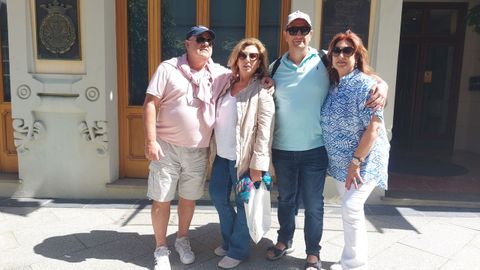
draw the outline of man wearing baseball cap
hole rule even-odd
[[[304,236],[307,256],[305,265],[305,269],[321,269],[320,252],[320,243],[323,231],[323,216],[324,208],[323,195],[328,159],[324,145],[320,123],[320,110],[330,85],[327,67],[328,63],[322,63],[321,55],[325,54],[309,46],[312,36],[312,23],[308,14],[300,11],[295,11],[288,16],[284,37],[288,45],[288,52],[271,64],[272,77],[275,81],[276,89],[274,96],[276,108],[275,127],[272,149],[272,160],[277,178],[278,192],[278,219],[280,227],[278,231],[277,243],[268,249],[266,257],[270,260],[276,260],[293,251],[292,241],[295,228],[295,216],[298,211],[299,201],[303,202],[305,213]],[[381,81],[378,93],[372,95],[374,106],[382,105],[387,92],[387,85]]]
[[[152,201],[151,217],[156,241],[156,249],[154,253],[156,270],[170,270],[169,253],[166,236],[170,213],[170,203],[174,198],[178,187],[178,230],[174,248],[179,254],[181,262],[185,264],[190,264],[194,262],[195,256],[191,248],[188,236],[188,232],[195,208],[195,201],[202,197],[204,190],[204,184],[207,172],[207,152],[215,118],[215,102],[219,94],[230,78],[230,71],[218,64],[214,63],[211,58],[216,33],[204,26],[194,26],[186,34],[184,43],[186,54],[162,62],[151,79],[146,92],[146,96],[143,107],[144,114],[145,154],[146,158],[150,160],[147,195]]]

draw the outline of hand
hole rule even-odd
[[[262,179],[262,171],[254,169],[250,169],[250,178],[252,182],[254,182],[261,181]]]
[[[360,174],[360,168],[361,167],[350,164],[347,175],[345,183],[345,188],[349,191],[353,182],[355,189],[359,189],[359,186],[364,183],[364,182]]]
[[[269,89],[270,92],[270,87],[271,89],[274,85],[274,80],[272,78],[268,77],[263,77],[261,83],[262,81],[262,87],[265,89]],[[273,94],[273,91],[272,93],[268,92],[270,93],[268,94]]]
[[[165,156],[161,147],[157,141],[153,141],[151,142],[147,142],[145,146],[145,157],[149,160],[158,160],[161,158],[165,157]]]
[[[385,107],[387,94],[388,90],[388,86],[384,83],[382,83],[374,85],[370,91],[370,97],[368,101],[367,102],[366,106],[372,108],[374,111],[383,109]]]

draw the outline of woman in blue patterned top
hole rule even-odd
[[[330,90],[321,111],[321,122],[325,144],[329,160],[328,172],[335,180],[337,188],[342,198],[342,215],[344,231],[344,247],[340,263],[332,265],[331,269],[367,269],[367,240],[364,211],[365,202],[375,187],[387,189],[389,144],[383,120],[383,111],[379,110],[374,111],[364,105],[369,97],[369,91],[376,82],[372,77],[373,73],[367,63],[367,51],[359,37],[351,31],[335,35],[329,45],[328,56],[330,64],[328,68],[331,84]]]

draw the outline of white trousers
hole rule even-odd
[[[344,270],[364,270],[368,269],[367,263],[368,259],[368,245],[364,209],[364,205],[367,199],[375,187],[375,181],[370,181],[360,186],[359,189],[355,189],[354,185],[351,186],[350,190],[346,190],[344,182],[335,180],[336,186],[339,193],[342,197],[342,215],[344,234],[344,246],[340,262]]]

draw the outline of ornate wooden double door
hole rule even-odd
[[[181,55],[184,51],[183,45],[185,34],[193,25],[205,25],[216,31],[216,37],[213,57],[214,61],[226,65],[228,55],[235,44],[244,37],[257,37],[263,41],[269,51],[270,59],[274,59],[285,50],[286,45],[283,41],[282,33],[286,18],[290,10],[290,0],[227,0],[116,0],[118,85],[119,99],[120,159],[120,177],[129,178],[143,178],[147,176],[147,162],[144,157],[144,146],[142,116],[142,106],[148,81],[158,65],[162,60]]]

